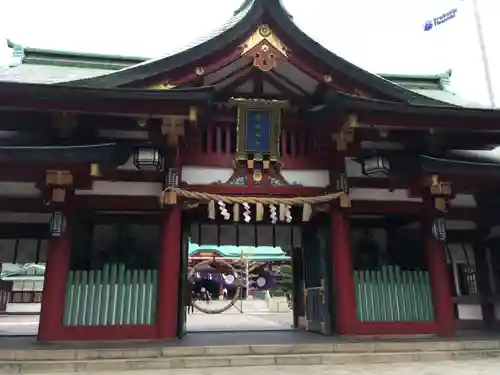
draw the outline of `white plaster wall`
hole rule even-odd
[[[476,207],[477,205],[473,195],[463,194],[457,194],[454,199],[450,200],[450,206],[455,207]]]
[[[0,195],[4,196],[19,197],[35,197],[40,196],[41,192],[36,186],[36,184],[32,182],[0,182]]]
[[[11,314],[22,313],[40,313],[41,307],[41,303],[7,303],[6,310],[6,312]]]
[[[216,168],[193,166],[183,166],[182,169],[181,179],[188,184],[197,185],[206,185],[216,183],[226,183],[230,179],[234,172],[233,168]]]
[[[401,201],[418,202],[422,202],[422,199],[419,197],[409,197],[407,189],[395,189],[394,191],[390,191],[385,189],[365,188],[350,188],[350,196],[352,200],[362,200],[385,201]]]
[[[481,320],[483,319],[482,314],[481,305],[475,304],[458,304],[457,306],[458,314],[458,318],[461,320]]]
[[[327,187],[330,183],[329,174],[329,170],[282,170],[281,173],[284,179],[290,184],[294,185],[298,185],[306,187]]]
[[[78,189],[74,191],[76,195],[103,195],[126,196],[159,196],[163,188],[163,184],[154,182],[124,182],[102,181],[94,181],[90,190],[82,190]]]

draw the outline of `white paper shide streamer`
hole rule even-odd
[[[229,220],[230,218],[230,214],[227,209],[225,203],[221,201],[218,201],[218,205],[219,207],[220,213],[224,218],[225,220]]]
[[[271,224],[276,224],[278,220],[277,208],[275,205],[271,204],[270,206],[269,204],[269,211]]]
[[[292,221],[292,215],[291,210],[292,206],[291,205],[287,205],[285,211],[285,219],[286,223],[291,223]]]
[[[242,204],[244,209],[243,215],[244,219],[245,222],[248,223],[251,221],[251,212],[250,205],[246,202]]]

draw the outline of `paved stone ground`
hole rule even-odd
[[[250,313],[241,313],[238,311],[232,311],[219,314],[206,314],[196,311],[193,315],[188,315],[186,327],[188,332],[230,331],[249,331],[272,330],[290,330],[293,323],[293,316],[291,312],[285,313],[254,312]]]
[[[500,359],[485,359],[483,360],[459,361],[448,361],[429,363],[402,363],[380,364],[358,364],[325,366],[321,365],[299,366],[246,367],[238,368],[212,368],[190,369],[175,370],[169,369],[162,370],[132,371],[126,372],[132,375],[161,375],[165,374],[172,375],[234,375],[237,370],[238,375],[253,375],[257,374],[276,375],[303,375],[306,371],[308,375],[325,375],[329,374],[342,375],[441,375],[446,373],[456,375],[497,375],[500,371]],[[100,371],[98,375],[113,375],[118,374],[115,372],[104,372]],[[60,375],[66,375],[63,373],[57,373]],[[95,373],[84,373],[90,375]]]
[[[290,330],[293,322],[293,317],[292,313],[277,313],[261,312],[243,313],[243,314],[236,310],[225,313],[211,315],[198,312],[188,316],[187,325],[187,331],[190,332],[253,331],[278,330]],[[39,317],[34,315],[0,315],[0,336],[36,336],[38,331],[38,323]]]
[[[35,315],[0,315],[0,336],[36,336],[38,332],[38,326],[39,316]]]

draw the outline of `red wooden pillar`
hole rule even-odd
[[[334,287],[336,299],[336,332],[340,334],[350,334],[355,333],[357,322],[356,302],[355,298],[354,289],[353,266],[350,242],[350,229],[349,220],[339,207],[332,204],[331,209],[332,233],[332,253],[333,271]]]
[[[181,214],[179,205],[173,205],[169,210],[164,213],[162,228],[162,245],[159,263],[158,274],[157,314],[156,318],[157,332],[158,339],[171,339],[176,337],[177,333],[178,305],[180,269],[181,261]]]
[[[427,259],[432,293],[432,297],[435,315],[436,326],[436,334],[439,336],[455,336],[455,324],[454,309],[451,292],[451,288],[444,246],[444,242],[440,242],[434,239],[432,232],[432,227],[434,216],[431,214],[424,218],[423,233],[425,251]],[[433,209],[428,211],[432,212]]]
[[[39,326],[38,337],[38,341],[55,341],[61,339],[61,332],[63,324],[66,290],[66,286],[70,265],[70,258],[72,242],[72,238],[71,227],[68,225],[64,234],[60,237],[54,237],[51,241],[47,254],[45,274]]]

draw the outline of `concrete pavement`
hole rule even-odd
[[[196,311],[193,315],[188,315],[187,319],[186,328],[188,332],[230,331],[248,331],[271,330],[290,330],[293,323],[293,316],[291,312],[283,313],[258,312],[250,313],[241,313],[238,311],[232,311],[219,314],[206,314]]]
[[[0,315],[0,336],[36,336],[38,332],[39,315]]]
[[[140,370],[140,375],[160,375],[168,373],[170,375],[234,375],[236,371],[240,375],[253,375],[259,373],[269,375],[303,375],[306,371],[308,375],[327,375],[331,374],[340,375],[439,375],[443,374],[464,375],[497,375],[500,370],[500,359],[486,359],[462,361],[447,361],[427,363],[388,363],[380,364],[376,363],[362,364],[328,365],[290,366],[262,366],[231,368],[219,368],[175,369]],[[115,375],[116,372],[101,371],[95,372],[85,372],[89,375],[97,374],[102,375]],[[127,372],[131,375],[139,375],[139,370]],[[58,373],[60,375],[65,375],[65,373]],[[66,373],[68,375],[75,373]],[[36,372],[31,374],[36,375]]]

